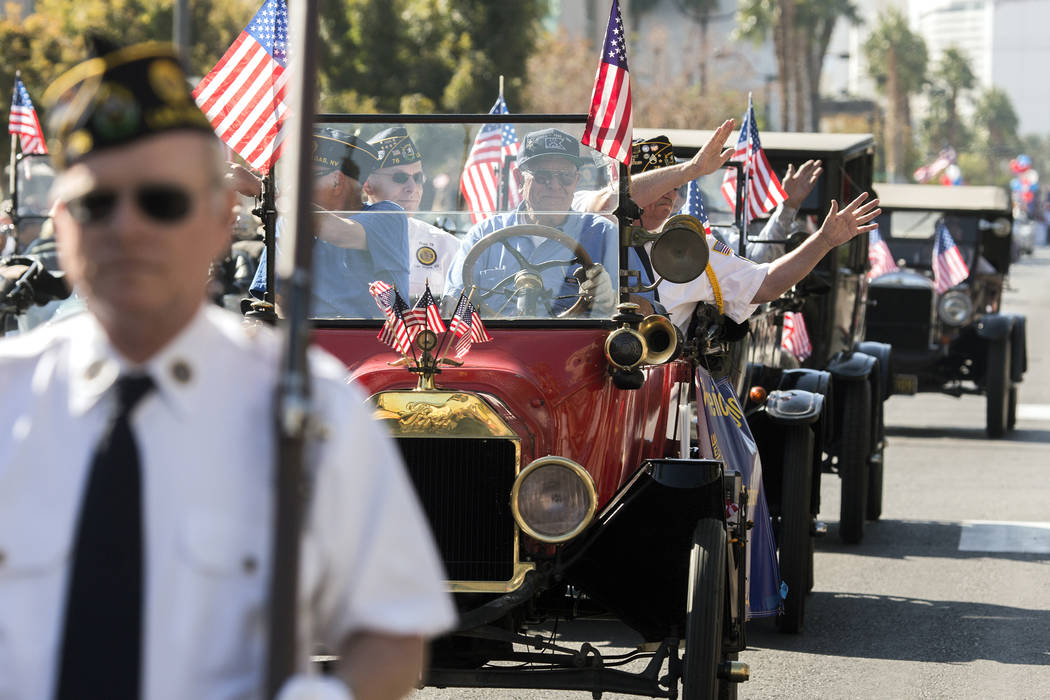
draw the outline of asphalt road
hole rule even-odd
[[[815,583],[801,635],[779,635],[768,620],[749,624],[749,648],[740,658],[751,666],[751,680],[740,686],[740,698],[974,698],[1050,698],[1050,355],[1044,349],[1050,346],[1050,250],[1043,248],[1014,267],[1003,310],[1027,315],[1029,369],[1020,390],[1017,430],[998,442],[984,438],[984,398],[929,395],[890,398],[886,412],[888,435],[883,520],[869,524],[863,543],[849,547],[840,543],[837,527],[840,486],[836,477],[824,475],[820,518],[829,524],[829,535],[816,543]],[[589,693],[447,689],[424,689],[414,698],[588,698]],[[569,634],[600,644],[607,653],[616,653],[632,643],[630,634],[610,623],[592,622],[569,625]]]

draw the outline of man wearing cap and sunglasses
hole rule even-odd
[[[311,316],[320,318],[367,317],[378,313],[375,305],[366,292],[371,281],[383,280],[401,289],[409,288],[407,225],[403,210],[389,201],[364,205],[362,186],[380,162],[373,146],[332,127],[315,127],[314,132],[314,147],[312,155],[314,182],[312,201],[318,212],[316,237],[314,244],[314,281],[310,309]],[[248,196],[260,196],[261,181],[245,169],[236,166],[228,169],[238,191]],[[265,251],[250,287],[251,295],[262,300],[266,289],[266,255]]]
[[[553,239],[527,235],[513,237],[484,251],[474,265],[474,280],[463,279],[463,264],[472,248],[488,234],[513,226],[536,224],[557,229],[582,245],[594,263],[590,268],[573,270],[570,266],[554,266],[543,269],[542,278],[545,289],[554,292],[544,312],[555,316],[567,312],[581,296],[590,303],[590,314],[600,316],[610,314],[618,301],[607,270],[619,270],[617,228],[606,218],[595,214],[574,212],[570,208],[580,178],[580,144],[576,138],[555,127],[526,134],[517,162],[521,178],[522,203],[514,211],[493,216],[473,226],[463,240],[450,269],[447,290],[453,294],[475,281],[482,291],[495,291],[486,303],[497,312],[507,313],[515,292],[506,284],[497,290],[501,283],[522,269],[519,256],[532,266],[570,258],[572,251]]]
[[[395,203],[410,214],[418,212],[426,179],[423,169],[422,154],[404,127],[396,126],[381,131],[367,141],[377,151],[377,166],[363,183],[363,191],[369,203],[375,204],[384,200]],[[414,300],[423,294],[428,282],[432,293],[439,299],[444,292],[447,272],[459,247],[459,239],[450,233],[410,215],[407,220],[409,280],[409,293]]]
[[[0,343],[1,424],[8,427],[0,458],[0,696],[16,698],[169,698],[262,697],[274,513],[273,397],[280,351],[279,338],[267,327],[244,328],[239,317],[204,302],[209,262],[227,246],[235,195],[224,182],[223,148],[193,99],[183,70],[169,44],[145,44],[105,51],[59,78],[47,93],[54,155],[63,168],[55,183],[54,225],[61,264],[86,301],[87,311]],[[361,393],[348,384],[344,365],[318,350],[311,355],[311,388],[317,424],[306,453],[312,484],[305,510],[298,607],[301,669],[318,643],[340,656],[339,680],[317,680],[329,692],[312,697],[393,697],[407,693],[422,673],[425,638],[445,631],[455,619],[437,553],[395,446],[371,418]]]

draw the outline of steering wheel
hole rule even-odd
[[[494,313],[486,301],[499,291],[512,297],[520,293],[523,299],[518,308],[521,315],[536,315],[536,309],[541,291],[555,292],[544,287],[541,273],[553,267],[566,267],[578,262],[584,271],[595,264],[580,242],[553,227],[536,224],[522,224],[501,229],[488,234],[473,245],[463,262],[462,277],[465,286],[477,286],[474,268],[481,255],[495,244],[500,243],[514,257],[520,268],[495,284],[491,289],[479,289],[479,306],[490,314]],[[573,260],[551,260],[532,264],[506,240],[520,236],[536,236],[554,240],[573,254]],[[589,309],[593,299],[581,293],[578,300],[570,308],[558,316],[570,316]]]

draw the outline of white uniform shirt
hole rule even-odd
[[[733,254],[716,250],[714,236],[706,236],[710,252],[709,261],[717,279],[723,299],[723,313],[740,324],[753,313],[757,305],[750,302],[768,274],[768,264],[759,264]],[[658,288],[660,302],[667,308],[671,321],[685,331],[688,326],[697,301],[715,303],[715,294],[708,276],[705,272],[691,282],[680,284],[662,282]]]
[[[269,328],[245,330],[235,315],[207,306],[191,324],[145,367],[158,385],[131,414],[143,467],[144,559],[143,698],[156,699],[262,698],[271,543],[273,439],[271,407],[280,343]],[[5,387],[0,416],[0,588],[0,699],[48,700],[53,694],[77,516],[93,450],[113,405],[112,383],[126,362],[115,354],[94,317],[85,313],[0,343],[0,386]],[[358,390],[345,385],[345,368],[331,356],[315,351],[311,357],[314,404],[326,430],[307,455],[316,478],[303,536],[299,607],[301,666],[316,642],[336,651],[342,639],[359,630],[431,636],[445,631],[455,620],[441,566],[423,516],[394,445],[373,420]]]
[[[448,269],[460,246],[459,240],[451,233],[418,219],[408,217],[408,239],[410,258],[409,264],[410,292],[412,298],[417,299],[423,294],[428,279],[432,294],[439,300],[444,292]]]

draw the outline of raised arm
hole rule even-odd
[[[870,223],[881,213],[877,198],[867,202],[868,194],[863,193],[840,210],[837,201],[832,201],[831,208],[820,229],[800,246],[771,264],[767,276],[752,299],[753,303],[762,303],[776,299],[805,277],[828,252],[859,234],[876,229],[876,224]]]

